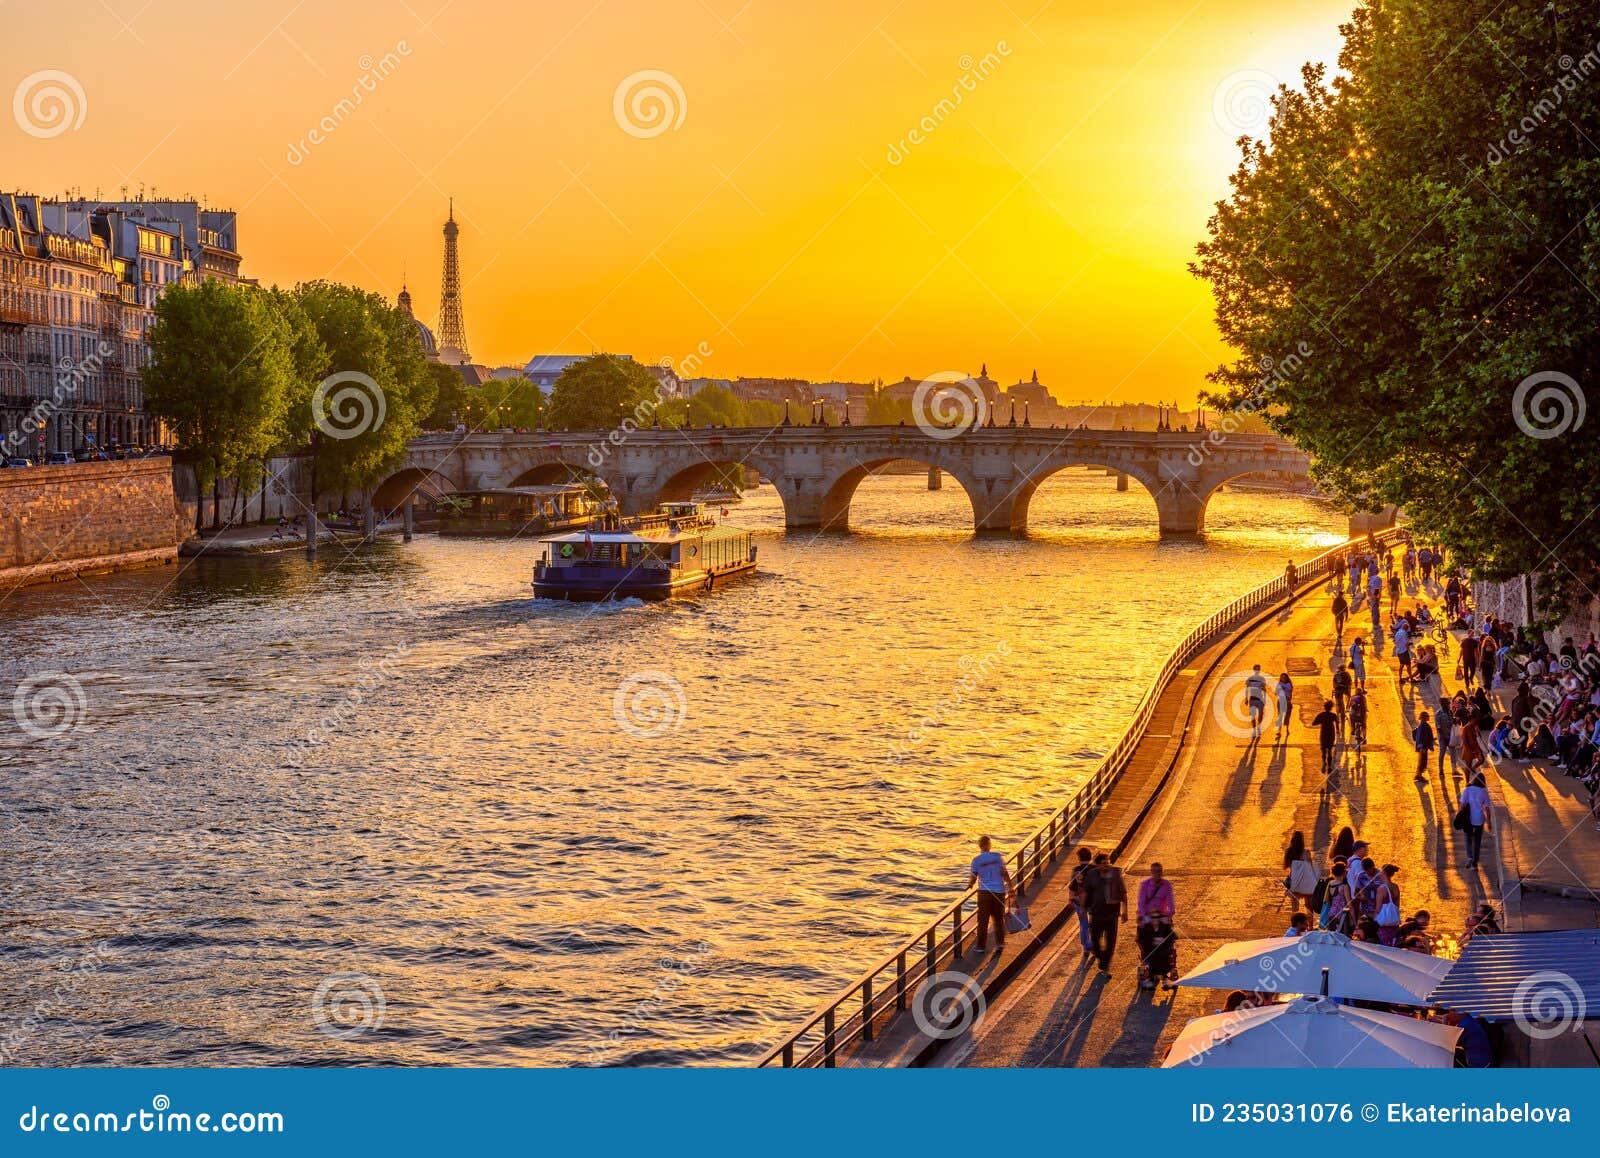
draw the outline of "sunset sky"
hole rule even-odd
[[[1274,78],[1294,81],[1304,59],[1333,59],[1352,0],[1054,0],[706,0],[503,3],[487,0],[301,1],[102,0],[89,6],[7,5],[7,63],[0,77],[14,113],[0,122],[5,188],[42,193],[193,195],[238,212],[245,273],[267,283],[331,277],[394,296],[404,272],[423,320],[437,315],[445,201],[454,196],[461,230],[465,317],[475,361],[519,365],[533,354],[615,350],[653,361],[709,350],[699,374],[890,380],[987,367],[1004,384],[1037,372],[1059,399],[1191,400],[1223,350],[1212,325],[1210,294],[1184,267],[1233,166],[1238,128],[1259,128],[1257,103]],[[69,75],[81,126],[28,123],[27,79],[49,69]],[[674,111],[665,129],[614,109],[624,79],[649,69],[661,74]]]

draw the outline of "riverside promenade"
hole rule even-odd
[[[1491,770],[1488,780],[1496,806],[1497,829],[1485,838],[1483,867],[1467,869],[1464,840],[1450,825],[1465,778],[1433,760],[1426,782],[1415,781],[1416,754],[1409,737],[1419,712],[1436,706],[1439,677],[1426,690],[1401,682],[1387,643],[1363,613],[1345,625],[1344,646],[1359,634],[1368,640],[1369,744],[1358,754],[1340,745],[1335,773],[1324,778],[1312,719],[1331,692],[1331,676],[1343,654],[1328,611],[1332,593],[1319,576],[1291,601],[1278,600],[1189,658],[1155,703],[1151,721],[1110,796],[1075,843],[1110,852],[1124,871],[1131,897],[1152,861],[1160,861],[1177,892],[1180,973],[1226,942],[1283,935],[1291,912],[1281,885],[1283,851],[1293,831],[1303,831],[1320,870],[1339,829],[1349,824],[1379,863],[1397,864],[1403,913],[1429,909],[1436,935],[1458,938],[1468,915],[1486,901],[1501,909],[1508,930],[1596,926],[1600,905],[1518,887],[1530,864],[1548,861],[1544,846],[1569,838],[1586,848],[1593,832],[1573,834],[1561,827],[1565,813],[1528,807],[1528,798],[1549,799],[1549,784],[1530,794],[1526,784],[1543,770],[1505,765],[1513,791]],[[1189,1018],[1216,1012],[1224,995],[1206,990],[1145,991],[1137,988],[1138,952],[1133,919],[1122,927],[1110,978],[1102,977],[1081,948],[1075,916],[1064,912],[1072,857],[1062,857],[1027,883],[1033,930],[1009,937],[1003,951],[978,955],[969,946],[945,965],[938,979],[959,1009],[960,1032],[940,1031],[929,1016],[898,1016],[841,1054],[838,1064],[850,1066],[1154,1066]],[[1270,685],[1286,670],[1295,684],[1294,718],[1286,737],[1276,737],[1270,723],[1256,740],[1240,718],[1240,680],[1258,662]],[[1441,657],[1446,676],[1454,672],[1454,643]]]

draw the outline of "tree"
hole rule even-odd
[[[1551,612],[1578,593],[1600,589],[1600,536],[1576,533],[1600,503],[1600,441],[1578,428],[1600,363],[1600,331],[1594,323],[1600,286],[1600,156],[1583,127],[1600,123],[1600,61],[1581,4],[1524,0],[1366,0],[1345,27],[1338,77],[1315,65],[1303,69],[1303,91],[1279,88],[1267,142],[1240,141],[1244,155],[1191,268],[1214,288],[1219,328],[1241,357],[1214,372],[1213,403],[1258,414],[1314,456],[1317,478],[1355,506],[1402,505],[1424,536],[1436,537],[1484,578],[1542,570]]]
[[[492,379],[478,388],[484,413],[483,426],[488,429],[498,429],[504,427],[534,429],[544,424],[545,398],[540,388],[524,377],[518,375],[510,378]]]
[[[150,360],[141,372],[141,385],[148,410],[172,426],[181,445],[192,455],[199,486],[213,488],[214,500],[218,482],[269,456],[278,443],[295,384],[295,357],[292,325],[274,307],[269,292],[210,280],[168,287],[154,305],[155,321],[149,334]],[[213,501],[213,525],[220,523],[220,509]]]
[[[321,281],[298,285],[293,294],[325,352],[318,376],[300,381],[300,395],[290,413],[290,429],[311,440],[315,456],[315,488],[367,487],[399,464],[408,443],[435,405],[437,386],[418,342],[414,322],[380,296],[350,286]]]
[[[434,430],[453,430],[459,422],[471,429],[482,429],[485,425],[485,405],[481,390],[467,383],[456,369],[447,365],[429,362],[426,367],[426,373],[434,388],[434,402],[430,413],[424,421],[424,427]]]
[[[546,424],[554,429],[581,430],[607,430],[619,426],[625,419],[640,425],[650,425],[655,407],[659,404],[656,380],[639,363],[607,354],[596,354],[568,365],[554,383],[546,414]]]

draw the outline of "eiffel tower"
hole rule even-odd
[[[453,198],[451,198],[449,216],[443,230],[445,243],[442,290],[440,304],[438,341],[440,349],[440,360],[464,363],[470,361],[461,302],[457,240],[459,231],[453,217]]]

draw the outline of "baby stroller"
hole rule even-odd
[[[1176,934],[1170,921],[1157,919],[1140,922],[1136,933],[1141,959],[1139,974],[1139,986],[1144,989],[1154,989],[1158,980],[1164,988],[1172,988],[1178,978],[1176,967]]]

